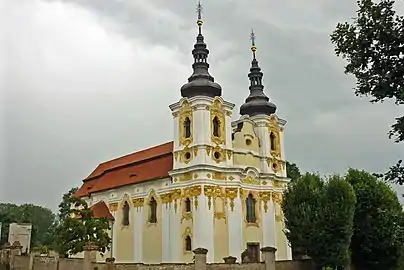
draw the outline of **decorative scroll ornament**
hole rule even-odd
[[[144,206],[144,202],[145,202],[144,198],[134,198],[133,200],[132,198],[132,202],[134,206],[135,207],[142,207]]]
[[[260,181],[251,176],[247,176],[246,178],[241,179],[241,182],[245,184],[252,185],[260,185]]]
[[[265,213],[267,213],[268,209],[268,203],[271,198],[271,192],[267,191],[263,191],[259,193],[259,198],[261,202],[262,200],[263,204]]]
[[[186,188],[184,190],[182,194],[182,198],[194,198],[194,204],[196,210],[198,207],[198,198],[201,194],[202,190],[202,188],[199,184],[199,186],[194,186]]]
[[[118,203],[117,202],[115,203],[110,203],[109,206],[110,211],[114,211],[113,212],[118,210]]]
[[[204,188],[204,193],[205,195],[208,199],[208,208],[210,211],[212,204],[212,198],[214,199],[219,198],[223,200],[225,199],[225,192],[223,192],[222,188],[219,186],[205,185]]]
[[[230,201],[230,205],[231,211],[234,211],[234,199],[237,197],[238,193],[238,189],[236,188],[227,188],[225,189],[226,199],[227,197]]]

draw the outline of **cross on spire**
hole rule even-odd
[[[253,54],[253,59],[257,58],[256,57],[255,52],[256,54],[257,48],[255,45],[255,42],[256,36],[253,29],[251,31],[250,38],[252,43],[251,50]]]
[[[197,10],[198,17],[197,18],[197,24],[199,28],[199,34],[201,34],[201,28],[203,24],[202,15],[203,8],[200,1],[198,1]]]

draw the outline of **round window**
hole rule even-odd
[[[253,142],[249,139],[245,139],[247,140],[245,141],[247,146],[251,145],[252,143]]]
[[[186,152],[184,155],[185,159],[188,160],[191,158],[191,153],[190,152]]]
[[[215,153],[214,151],[214,158],[217,160],[219,160],[221,156],[221,154],[220,153],[216,151]]]

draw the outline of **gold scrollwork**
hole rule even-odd
[[[172,190],[170,194],[171,194],[171,201],[174,202],[174,208],[175,212],[177,212],[178,206],[178,200],[182,199],[181,198],[181,189],[176,189]]]
[[[249,191],[242,188],[239,188],[239,192],[240,198],[242,201],[245,201],[249,193]],[[244,207],[244,204],[243,205]]]
[[[284,216],[282,210],[280,213],[275,215],[275,218],[277,222],[281,222],[284,221]]]
[[[193,113],[192,112],[192,108],[187,99],[186,101],[186,98],[183,102],[182,106],[179,113],[180,114],[179,119],[179,127],[180,141],[180,145],[184,145],[187,146],[191,144],[193,140],[193,121],[192,117]],[[185,122],[187,118],[189,119],[191,127],[190,126],[191,131],[188,137],[187,138],[186,133]]]
[[[266,214],[268,210],[268,203],[271,197],[271,192],[267,191],[263,191],[259,193],[259,197],[260,201],[262,201],[264,206],[264,210]]]
[[[276,204],[280,204],[282,201],[282,193],[278,193],[280,192],[276,193],[273,193],[272,196],[273,202]]]
[[[227,188],[225,189],[226,199],[227,197],[230,201],[230,205],[231,211],[234,211],[234,199],[237,197],[238,193],[238,189],[236,188]]]
[[[225,212],[215,212],[214,214],[214,218],[217,219],[224,219],[225,223],[227,223],[227,220]]]
[[[192,212],[183,212],[182,215],[180,223],[181,222],[182,224],[183,220],[191,220],[193,219]]]
[[[233,176],[229,176],[228,179],[231,181],[235,179]]]
[[[118,203],[109,203],[109,210],[114,212],[115,211],[119,210],[118,209]]]
[[[134,206],[135,207],[143,207],[144,205],[144,200],[145,202],[144,198],[135,198],[131,200],[133,201],[132,202]]]
[[[242,179],[241,180],[242,183],[250,185],[260,185],[260,180],[257,179],[251,176],[248,176]]]
[[[205,195],[208,199],[208,208],[210,211],[212,204],[212,199],[219,198],[224,199],[225,197],[225,193],[220,186],[205,185],[204,188],[204,193]]]
[[[213,102],[212,106],[209,107],[211,118],[210,116],[211,128],[211,140],[217,145],[221,144],[225,144],[225,136],[226,138],[225,129],[225,111],[222,107],[222,103],[218,97],[216,97]],[[218,126],[219,127],[215,127],[215,122],[217,122]],[[215,131],[215,129],[219,129]]]
[[[178,156],[178,152],[174,152],[174,157],[177,162]]]
[[[171,203],[171,193],[164,193],[166,194],[161,194],[160,197],[161,201],[163,204],[167,204]]]
[[[200,186],[193,186],[191,187],[185,188],[182,194],[182,198],[194,198],[194,204],[196,210],[198,207],[198,198],[201,194],[202,190],[202,187]]]
[[[224,174],[220,172],[213,172],[212,177],[213,179],[220,180],[225,180],[227,179],[225,174]]]
[[[179,180],[180,182],[192,180],[193,175],[191,174],[193,173],[187,172],[185,173],[181,176],[180,175]]]

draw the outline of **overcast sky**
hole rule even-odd
[[[196,0],[11,0],[0,0],[4,12],[0,17],[0,78],[4,117],[0,121],[2,132],[0,190],[0,201],[5,202],[41,204],[56,210],[62,194],[80,183],[100,162],[171,140],[173,136],[173,121],[168,105],[180,99],[180,88],[191,74],[192,57],[191,53],[197,31],[195,10]],[[265,0],[204,0],[204,36],[210,50],[209,60],[211,74],[222,87],[224,99],[236,104],[235,117],[248,92],[248,72],[251,60],[249,35],[252,27],[256,30],[257,56],[264,73],[265,92],[278,107],[278,115],[287,120],[285,144],[287,159],[298,164],[302,170],[344,174],[349,166],[376,172],[383,172],[399,158],[404,158],[404,145],[396,145],[386,135],[395,117],[403,115],[403,110],[389,102],[382,104],[370,104],[367,99],[356,97],[352,91],[356,81],[343,73],[344,62],[334,55],[329,35],[337,23],[347,20],[356,13],[356,1],[346,0],[271,1]],[[404,2],[398,1],[397,5],[400,12],[404,11]]]

